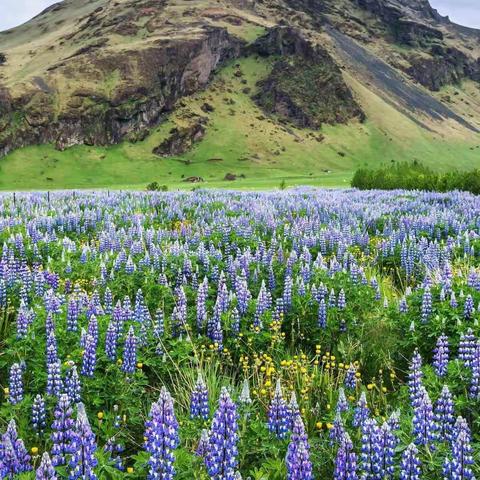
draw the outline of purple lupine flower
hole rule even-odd
[[[187,300],[185,292],[182,285],[177,291],[176,298],[176,304],[173,311],[172,316],[172,336],[175,338],[180,336],[180,334],[184,333],[186,329],[187,317]]]
[[[264,280],[262,281],[257,300],[256,308],[254,316],[254,327],[262,328],[262,322],[261,318],[264,313],[270,308],[271,302],[271,294],[267,291]]]
[[[43,452],[41,463],[36,471],[36,480],[57,480],[57,475],[49,455],[48,452]]]
[[[456,420],[454,425],[454,429],[452,434],[452,438],[455,439],[460,433],[461,432],[465,432],[470,441],[471,439],[471,432],[469,426],[467,422],[463,417],[459,416]]]
[[[353,364],[351,364],[348,369],[345,376],[344,380],[344,384],[346,388],[350,390],[354,390],[356,387],[357,382],[356,373],[357,370]]]
[[[418,457],[418,450],[415,444],[411,443],[402,454],[401,462],[400,467],[400,480],[420,480],[421,476],[421,463]]]
[[[57,357],[55,361],[47,363],[47,384],[46,391],[48,395],[59,396],[63,388],[63,384],[61,374],[61,366],[60,362]]]
[[[112,361],[116,361],[117,347],[117,329],[116,325],[112,319],[108,325],[106,333],[105,342],[105,353],[108,358]]]
[[[435,419],[438,429],[439,439],[450,443],[452,439],[453,429],[455,423],[453,398],[448,387],[446,384],[443,388],[440,396],[435,404],[434,413]]]
[[[412,358],[408,374],[408,383],[410,394],[411,404],[415,407],[418,402],[421,389],[422,385],[423,373],[421,369],[422,367],[422,359],[418,351],[416,349]]]
[[[24,392],[23,385],[23,381],[22,376],[23,372],[22,368],[18,363],[14,363],[10,368],[9,383],[9,402],[13,405],[20,403],[23,399]]]
[[[237,446],[238,438],[237,409],[226,388],[224,387],[221,392],[218,407],[215,413],[211,426],[209,438],[208,451],[205,457],[205,463],[207,472],[212,480],[229,480],[234,478],[238,462],[238,450]]]
[[[284,285],[283,294],[282,296],[284,305],[286,310],[289,310],[292,305],[292,299],[293,281],[291,276],[287,275],[285,279]]]
[[[296,396],[295,391],[292,391],[290,399],[288,406],[288,415],[289,419],[288,424],[289,431],[293,429],[293,425],[296,417],[300,415],[300,411]]]
[[[18,313],[16,321],[17,339],[24,339],[27,335],[29,325],[32,323],[32,317],[31,313],[27,308],[24,302],[22,300]]]
[[[464,362],[465,366],[470,367],[472,362],[477,344],[477,340],[471,328],[468,328],[467,333],[462,333],[459,344],[459,349],[458,353],[459,359]]]
[[[76,332],[78,328],[78,318],[80,313],[79,302],[78,298],[71,296],[68,302],[67,309],[67,331]]]
[[[321,328],[326,328],[327,324],[327,307],[324,299],[321,299],[319,304],[318,313],[318,326]]]
[[[209,439],[209,433],[207,429],[203,429],[201,433],[201,435],[195,454],[200,457],[204,459],[208,451]]]
[[[474,465],[473,450],[470,443],[471,441],[469,433],[463,429],[454,431],[453,435],[452,450],[452,459],[445,459],[443,472],[445,480],[475,480],[475,478],[471,466]]]
[[[47,364],[52,363],[58,360],[58,355],[57,342],[55,332],[53,327],[47,327],[46,353],[46,360]],[[49,328],[53,328],[50,331]]]
[[[97,448],[95,437],[87,417],[83,403],[79,403],[77,407],[77,417],[70,447],[71,457],[68,464],[69,470],[69,480],[96,480],[97,476],[94,470],[98,462],[95,457],[95,453]]]
[[[77,368],[74,364],[66,373],[65,384],[65,391],[71,401],[75,404],[81,402],[81,386],[80,379],[78,373]]]
[[[248,288],[248,283],[244,272],[240,273],[242,274],[237,275],[235,283],[235,287],[238,309],[241,316],[245,314],[248,308],[249,303],[252,298],[252,296]]]
[[[37,394],[33,400],[32,409],[32,413],[31,420],[33,429],[39,434],[43,433],[46,426],[46,406],[44,398],[41,395]]]
[[[207,313],[206,302],[208,294],[208,279],[205,277],[202,283],[199,285],[197,294],[196,305],[196,312],[197,328],[199,332],[202,332],[204,326],[207,319]]]
[[[218,352],[219,351],[223,350],[223,334],[222,325],[219,317],[214,323],[213,328],[210,335],[211,340],[212,340],[217,348]]]
[[[238,336],[238,335],[240,331],[240,325],[241,321],[240,314],[237,308],[235,306],[232,311],[232,316],[231,329],[234,336]]]
[[[344,310],[346,307],[346,298],[345,293],[343,288],[342,288],[339,293],[338,297],[337,306],[340,310]]]
[[[252,404],[252,400],[250,394],[250,389],[248,379],[244,379],[244,381],[242,385],[242,389],[239,398],[239,403],[244,406]]]
[[[399,312],[403,314],[408,312],[408,305],[407,301],[405,297],[402,297],[402,298],[399,303]]]
[[[22,440],[18,436],[16,424],[14,419],[11,419],[8,425],[5,433],[1,435],[0,442],[0,478],[5,479],[13,479],[18,474],[29,471],[32,469],[29,456]]]
[[[340,412],[337,412],[334,419],[333,426],[330,430],[329,435],[330,439],[330,443],[333,444],[337,442],[341,442],[341,441],[343,437],[346,433],[343,422]]]
[[[156,312],[155,317],[153,329],[153,332],[156,338],[160,338],[164,335],[165,329],[164,314],[163,309],[159,308],[158,308]]]
[[[134,326],[130,326],[125,342],[124,349],[122,367],[123,372],[128,374],[132,374],[135,372],[136,362],[136,349],[137,341],[133,327]]]
[[[332,288],[330,291],[328,302],[328,306],[331,307],[335,307],[336,305],[336,299],[335,290]]]
[[[338,402],[337,400],[336,411],[337,413],[341,413],[349,410],[349,404],[345,394],[345,390],[341,387],[339,389]]]
[[[7,289],[5,281],[2,279],[0,279],[0,308],[4,309],[7,305]]]
[[[308,440],[303,422],[300,416],[297,416],[294,422],[286,457],[287,473],[287,480],[312,480],[312,464],[310,460]]]
[[[91,314],[89,318],[89,321],[87,329],[87,335],[90,335],[93,339],[95,343],[95,348],[97,347],[99,334],[98,321],[95,314]]]
[[[124,469],[123,461],[120,455],[124,450],[124,446],[122,444],[118,443],[115,437],[110,437],[107,441],[104,446],[104,451],[109,453],[110,460],[114,465],[117,470],[123,471]]]
[[[107,286],[104,293],[104,310],[105,314],[109,315],[112,313],[113,309],[113,296],[111,291],[109,287]]]
[[[370,282],[370,286],[371,286],[375,293],[375,295],[374,297],[376,301],[379,301],[381,298],[381,291],[379,287],[378,282],[376,278],[372,278]]]
[[[422,445],[433,448],[433,443],[437,438],[437,427],[434,421],[433,407],[429,396],[423,385],[419,392],[418,402],[414,406],[414,414],[412,422],[413,426],[413,434],[415,437],[415,444]]]
[[[357,469],[357,459],[356,455],[353,451],[353,445],[349,435],[345,433],[342,438],[337,453],[335,462],[334,477],[333,475],[334,480],[358,480]]]
[[[73,436],[73,432],[74,422],[72,418],[72,414],[73,412],[68,395],[62,393],[54,411],[54,420],[52,424],[52,430],[51,439],[53,444],[51,454],[52,452],[52,461],[55,466],[66,464],[66,455],[71,453],[70,447]]]
[[[466,320],[470,320],[472,318],[475,311],[475,307],[473,299],[471,295],[470,294],[466,296],[464,307],[464,317]]]
[[[268,427],[269,431],[275,434],[279,438],[285,438],[289,429],[289,412],[288,407],[283,397],[281,388],[280,379],[277,379],[275,391],[268,412]]]
[[[447,374],[447,370],[449,358],[449,348],[448,337],[445,335],[441,335],[437,341],[436,347],[434,350],[434,358],[433,363],[436,373],[439,377],[443,377]]]
[[[207,420],[209,416],[209,411],[208,390],[205,382],[200,373],[191,395],[190,412],[191,418],[200,418],[204,420]]]
[[[362,427],[365,422],[369,417],[370,413],[368,406],[365,392],[363,391],[355,408],[354,412],[353,427]]]
[[[127,260],[125,264],[125,272],[128,274],[132,274],[135,270],[135,265],[133,261],[131,256],[129,255]]]
[[[85,349],[83,355],[83,359],[82,363],[81,374],[88,377],[93,377],[96,364],[96,353],[97,343],[94,337],[87,333],[86,338],[85,345]]]
[[[145,448],[150,455],[148,463],[149,467],[148,480],[172,480],[175,475],[174,463],[175,459],[174,451],[178,446],[179,442],[178,431],[178,423],[175,416],[172,397],[165,387],[162,387],[158,401],[152,404],[149,417],[145,424],[146,428],[145,435],[146,439]]]
[[[429,319],[432,313],[432,295],[429,286],[427,286],[424,291],[422,299],[421,312],[421,319],[423,323],[426,323]]]
[[[392,430],[388,422],[384,422],[378,431],[379,449],[379,456],[380,478],[392,478],[394,473],[394,460],[395,450],[397,443],[397,439]]]
[[[363,472],[364,478],[372,480],[378,478],[383,478],[377,473],[381,471],[381,460],[380,456],[381,452],[380,430],[375,419],[367,418],[363,423],[361,429],[362,433],[361,442],[361,468]]]
[[[469,397],[475,400],[480,400],[480,341],[477,341],[476,347],[474,351],[473,356],[470,363],[472,375],[471,378],[469,390]]]
[[[400,431],[400,414],[401,416],[400,410],[395,410],[388,418],[386,421],[388,424],[393,434],[394,448],[395,448],[399,445],[400,441],[398,437],[394,433]]]
[[[454,291],[452,291],[450,298],[450,307],[453,309],[457,308],[458,304],[457,299],[456,301],[456,296]]]

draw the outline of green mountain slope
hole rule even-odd
[[[109,1],[86,2],[66,0],[21,28],[0,34],[0,52],[5,51],[7,60],[0,70],[0,149],[7,155],[0,159],[0,189],[108,188],[143,188],[152,181],[175,188],[190,188],[194,185],[233,188],[260,188],[300,184],[347,186],[356,167],[417,159],[439,170],[480,168],[480,90],[475,67],[477,32],[455,26],[425,9],[414,9],[416,0],[399,0],[403,13],[432,28],[417,37],[394,38],[387,27],[398,33],[402,20],[376,13],[371,4],[356,1],[326,2],[314,10],[300,2],[267,2],[259,4],[197,0],[177,3],[121,0],[115,10]],[[413,69],[417,55],[422,55],[430,73],[429,80]],[[450,72],[438,62],[450,61],[456,47],[456,63]],[[274,27],[282,22],[288,12],[289,27]],[[434,53],[444,44],[443,54]]]

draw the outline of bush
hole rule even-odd
[[[392,190],[397,189],[434,191],[445,192],[455,190],[468,191],[475,194],[480,194],[480,170],[474,170],[469,172],[455,171],[441,174],[434,172],[430,169],[416,161],[409,163],[397,163],[387,167],[383,167],[376,169],[361,168],[356,171],[351,182],[351,186],[360,190],[375,189]]]
[[[154,182],[149,183],[146,188],[148,192],[149,191],[157,191],[161,188],[160,187],[158,183],[159,182],[154,181]]]
[[[159,185],[158,182],[155,181],[150,183],[146,186],[147,191],[160,191],[164,192],[168,191],[168,186],[164,184],[165,185]]]

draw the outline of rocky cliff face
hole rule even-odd
[[[331,124],[345,123],[354,118],[364,119],[363,113],[343,79],[340,69],[328,52],[319,45],[313,45],[297,31],[291,28],[278,27],[271,30],[268,34],[257,41],[252,48],[261,54],[279,56],[279,60],[275,62],[271,74],[260,83],[260,89],[255,98],[256,102],[268,113],[276,115],[282,119],[288,120],[297,126],[303,128],[319,129],[324,123]]]
[[[55,112],[55,98],[60,92],[45,88],[16,99],[5,88],[0,91],[0,155],[6,155],[12,148],[39,143],[55,143],[58,149],[64,149],[77,144],[98,145],[114,144],[127,137],[134,139],[143,135],[145,131],[158,123],[162,114],[169,111],[180,97],[191,94],[205,87],[215,69],[228,59],[238,57],[243,43],[232,36],[223,28],[206,27],[191,39],[172,42],[166,41],[138,51],[133,50],[93,59],[93,65],[85,66],[85,73],[94,75],[94,70],[101,71],[105,79],[115,68],[123,78],[135,80],[118,86],[109,97],[94,89],[82,88],[81,81],[72,93],[64,110]],[[74,61],[64,67],[67,76],[76,75]],[[134,63],[124,63],[125,56],[135,57]]]
[[[141,139],[173,108],[178,99],[204,88],[221,65],[242,55],[268,55],[276,58],[271,75],[264,81],[256,101],[267,111],[304,127],[317,128],[323,123],[341,123],[363,118],[362,109],[344,80],[340,62],[328,45],[322,45],[329,28],[347,35],[414,81],[432,91],[465,80],[480,82],[480,36],[478,31],[457,26],[438,14],[426,0],[325,0],[321,2],[306,0],[223,0],[216,2],[197,0],[181,3],[164,0],[66,0],[51,7],[26,25],[0,34],[0,157],[21,146],[52,142],[61,150],[77,144],[108,145],[127,139],[134,141]]]

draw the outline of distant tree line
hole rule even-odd
[[[445,173],[437,173],[415,160],[414,162],[394,163],[388,166],[384,166],[375,169],[365,168],[361,168],[356,171],[352,180],[351,186],[362,190],[373,189],[393,190],[394,189],[417,190],[436,191],[443,192],[455,190],[466,191],[476,194],[480,194],[480,170],[462,171],[455,170]]]

